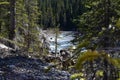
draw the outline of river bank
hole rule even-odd
[[[46,69],[49,65],[50,67],[50,64],[46,62],[43,61],[43,60],[36,58],[31,58],[26,56],[16,55],[10,55],[8,56],[7,56],[0,58],[0,80],[70,80],[70,74],[66,71],[61,71],[54,68],[52,68],[48,71],[46,73]],[[13,54],[15,53],[10,53]],[[15,54],[17,54],[16,52]]]

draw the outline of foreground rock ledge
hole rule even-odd
[[[34,59],[26,57],[20,56],[12,56],[10,57],[0,58],[0,80],[70,80],[70,75],[69,73],[65,71],[61,71],[54,68],[53,68],[49,71],[46,73],[45,71],[45,67],[49,65],[49,64],[46,63],[39,59]]]

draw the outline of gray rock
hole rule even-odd
[[[65,71],[61,71],[54,68],[50,68],[52,69],[46,73],[44,70],[46,66],[49,66],[49,64],[42,61],[43,60],[38,59],[34,59],[26,57],[20,56],[16,56],[12,57],[8,57],[1,59],[0,57],[0,80],[70,80],[70,75],[69,73]]]

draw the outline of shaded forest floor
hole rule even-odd
[[[54,68],[52,68],[47,72],[45,72],[47,66],[49,66],[49,64],[39,59],[35,58],[31,58],[24,56],[19,55],[15,56],[11,55],[12,56],[8,56],[0,58],[0,80],[70,80],[70,75],[69,73],[65,71],[61,71]]]

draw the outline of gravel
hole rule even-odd
[[[52,68],[47,72],[45,72],[45,68],[48,67],[49,64],[42,61],[43,60],[30,58],[23,56],[10,56],[12,57],[8,56],[10,57],[0,58],[0,80],[70,80],[70,75],[69,73],[65,71],[61,71],[54,68]]]

